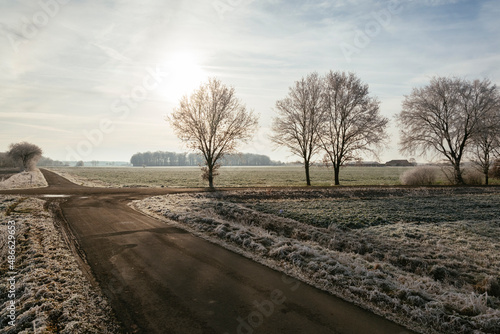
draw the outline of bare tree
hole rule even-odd
[[[252,111],[248,111],[239,99],[235,97],[235,90],[226,86],[214,78],[210,78],[207,83],[200,86],[190,97],[185,96],[181,99],[180,104],[167,119],[179,138],[186,143],[189,148],[201,152],[205,161],[202,177],[209,182],[209,187],[214,188],[213,181],[218,169],[220,159],[226,154],[235,152],[238,143],[248,141],[256,130],[258,123],[258,118]]]
[[[472,140],[471,159],[484,176],[485,184],[489,185],[489,176],[490,168],[492,167],[494,159],[500,155],[500,95],[497,90],[496,100],[498,104],[494,107],[479,120],[479,130]]]
[[[307,185],[311,186],[310,175],[310,167],[312,158],[320,149],[319,130],[322,120],[321,94],[322,90],[322,81],[317,73],[313,73],[295,83],[295,85],[289,88],[289,92],[287,97],[276,102],[276,109],[278,116],[274,118],[272,128],[273,134],[270,138],[276,144],[287,148],[294,154],[302,158],[304,165]]]
[[[339,174],[341,166],[348,161],[361,159],[359,154],[368,152],[376,155],[376,150],[387,139],[386,129],[389,119],[380,115],[379,104],[378,100],[369,96],[369,89],[354,73],[334,72],[330,71],[325,77],[322,105],[325,111],[325,118],[321,128],[321,140],[322,146],[326,153],[326,160],[332,163],[334,170],[334,181],[336,186],[340,184]]]
[[[36,145],[26,142],[22,142],[18,143],[14,143],[10,144],[9,149],[7,155],[15,161],[20,163],[21,167],[26,171],[34,170],[36,168],[36,164],[42,155],[42,149]]]
[[[430,85],[422,88],[415,88],[411,94],[405,97],[402,110],[397,117],[401,134],[400,148],[401,152],[414,153],[419,150],[425,156],[430,150],[444,155],[453,167],[453,179],[455,184],[465,184],[462,175],[461,162],[469,143],[480,132],[480,120],[492,109],[495,104],[494,96],[497,88],[488,80],[470,82],[465,80],[454,78],[438,77],[432,79]]]

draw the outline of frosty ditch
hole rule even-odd
[[[8,252],[7,261],[8,265],[7,280],[7,294],[8,300],[6,304],[7,306],[7,318],[9,319],[8,324],[10,326],[15,326],[16,316],[16,278],[17,272],[15,272],[16,252],[16,243],[15,239],[16,231],[16,225],[15,221],[8,221],[8,231],[7,235],[8,243]]]

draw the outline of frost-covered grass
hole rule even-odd
[[[96,187],[207,187],[207,182],[202,180],[200,168],[196,167],[150,167],[146,168],[136,167],[54,167],[50,169],[77,184]],[[299,166],[277,166],[273,167],[221,167],[220,174],[215,180],[215,187],[288,187],[305,186],[305,174],[303,168]],[[341,169],[340,180],[342,186],[392,185],[401,185],[400,177],[407,171],[411,170],[415,167],[345,167]],[[329,168],[316,166],[311,168],[311,178],[313,186],[333,186],[333,170]],[[436,184],[449,184],[441,168],[435,167],[437,171]],[[490,179],[490,184],[500,184],[500,179]]]
[[[478,194],[474,196],[467,194],[455,194],[451,196],[440,195],[414,190],[409,192],[405,196],[391,197],[378,197],[368,198],[364,197],[344,198],[319,198],[312,201],[301,199],[286,199],[254,201],[250,201],[246,204],[255,210],[284,216],[315,226],[326,228],[333,225],[343,228],[363,228],[371,226],[381,225],[404,221],[415,222],[436,223],[465,220],[474,221],[489,221],[500,217],[500,206],[495,206],[498,201],[498,193]]]
[[[34,198],[22,198],[15,196],[0,196],[0,333],[114,333],[117,328],[111,315],[111,310],[100,293],[94,289],[82,273],[72,254],[62,239],[60,232],[56,227],[51,213],[44,209],[44,201]],[[16,260],[14,265],[16,273],[16,315],[15,326],[9,326],[7,303],[11,300],[7,293],[7,276],[10,271],[7,262],[7,237],[8,221],[15,221]]]
[[[66,168],[51,168],[50,170],[55,173],[78,185],[89,187],[96,187],[100,188],[113,187],[117,187],[120,185],[115,185],[111,183],[103,181],[98,178],[88,174],[80,175],[80,173],[72,171],[74,169]],[[79,171],[79,168],[74,171]],[[99,173],[96,174],[99,175]]]
[[[423,333],[500,333],[500,191],[496,188],[370,189],[354,189],[343,188],[325,190],[278,190],[160,196],[133,203],[135,207],[167,221],[173,221],[196,233],[267,265],[292,275]]]
[[[164,168],[158,167],[139,168],[125,167],[75,167],[67,168],[50,168],[55,172],[57,172],[78,184],[89,186],[97,186],[132,187],[136,186],[159,187],[206,187],[207,183],[201,179],[201,172],[199,167],[168,167]],[[277,186],[306,186],[304,169],[299,166],[277,166],[275,167],[221,167],[219,176],[215,180],[216,187],[254,187]],[[341,185],[395,185],[400,184],[400,175],[409,167],[344,167],[341,172]],[[311,172],[311,178],[313,186],[329,186],[333,184],[333,169],[324,167],[312,167]]]
[[[0,179],[0,189],[9,189],[28,188],[32,188],[47,187],[48,185],[43,175],[38,168],[37,170],[26,172],[16,173],[12,175],[8,175],[9,177],[5,179],[3,178]]]

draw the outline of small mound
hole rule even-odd
[[[5,180],[0,182],[0,189],[7,189],[30,188],[36,188],[47,187],[48,185],[43,175],[38,168],[37,170],[26,172],[22,172],[14,175]]]

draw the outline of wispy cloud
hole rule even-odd
[[[8,122],[4,121],[0,121],[0,123],[18,127],[25,127],[33,129],[42,130],[52,132],[70,134],[73,132],[66,130],[62,129],[48,126],[44,126],[26,123]]]
[[[215,75],[234,87],[247,106],[261,114],[261,125],[265,128],[272,120],[275,101],[283,97],[293,81],[312,71],[324,73],[331,69],[356,72],[370,87],[373,94],[381,97],[383,114],[392,115],[399,111],[398,101],[416,85],[426,84],[432,75],[457,75],[473,78],[486,76],[495,82],[500,82],[498,33],[499,29],[500,1],[447,0],[397,1],[363,0],[318,1],[280,0],[245,1],[220,17],[210,1],[198,0],[189,1],[155,0],[140,2],[129,0],[111,0],[99,2],[82,0],[68,2],[46,25],[38,27],[36,36],[26,39],[23,35],[23,17],[30,18],[41,10],[38,2],[1,2],[0,7],[0,151],[5,150],[10,142],[31,136],[52,158],[65,159],[65,143],[75,143],[84,130],[94,129],[104,117],[115,120],[115,131],[106,137],[90,159],[126,159],[138,150],[180,150],[180,144],[163,120],[163,115],[171,111],[176,105],[166,97],[178,78],[169,77],[143,101],[135,107],[127,119],[117,119],[112,107],[114,101],[122,99],[144,80],[146,68],[165,65],[173,54],[181,52],[195,54],[199,66],[209,75]],[[355,38],[359,32],[369,35],[369,41],[348,62],[340,46],[344,43],[355,45]],[[259,151],[285,160],[286,154],[273,152],[265,142],[265,136],[259,139]],[[377,14],[388,10],[390,4],[398,6],[383,23]],[[12,49],[9,36],[20,42],[17,53]],[[370,34],[370,29],[378,29],[376,34]]]
[[[14,119],[33,120],[62,121],[76,121],[87,120],[88,118],[84,116],[77,115],[59,114],[42,113],[16,112],[17,113],[11,112],[0,112],[0,119]]]

